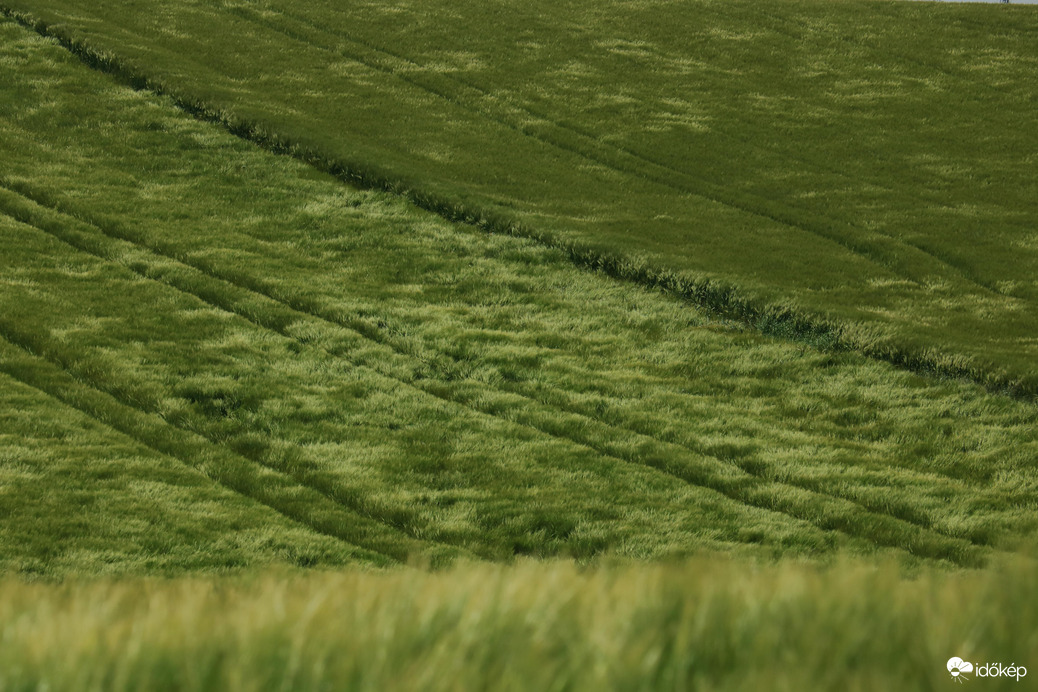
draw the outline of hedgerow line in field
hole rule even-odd
[[[318,99],[278,100],[299,88],[345,86],[322,68],[320,54],[230,16],[227,6],[276,7],[285,0],[172,0],[160,9],[130,0],[0,0],[53,20],[58,32],[104,47],[167,86],[132,89],[76,62],[89,60],[0,17],[0,581],[0,689],[416,689],[811,689],[820,680],[854,689],[930,689],[947,683],[944,656],[1024,662],[1036,652],[1033,542],[1038,535],[1038,415],[1035,370],[1004,349],[981,359],[949,328],[925,358],[978,365],[1020,385],[1024,402],[988,393],[968,382],[922,377],[843,350],[861,324],[836,318],[803,322],[747,279],[741,293],[658,263],[566,239],[609,224],[566,227],[549,213],[509,217],[508,205],[443,182],[420,157],[439,154],[472,163],[432,133],[451,109],[355,62],[342,67],[374,94],[352,112],[374,125],[351,170],[339,162],[352,122],[328,131]],[[473,32],[426,43],[420,10],[486,19],[510,7],[478,0],[362,0],[348,34],[402,48],[426,69],[473,77],[504,103],[524,103],[523,92],[498,91],[462,47]],[[725,30],[724,4],[711,0],[576,0],[576,25],[595,37],[619,35],[592,16],[619,17],[639,39],[635,6],[649,13],[706,4]],[[657,203],[663,219],[692,219],[635,176],[605,173],[630,189],[633,212],[588,202],[655,249],[681,240],[635,218]],[[948,293],[905,287],[904,315],[924,317],[942,295],[953,310],[1009,312],[1009,305],[956,283]],[[486,144],[523,177],[487,179],[533,191],[530,165],[546,148],[486,121],[476,125],[523,154]],[[411,163],[376,128],[399,123],[394,97],[428,107]],[[805,257],[877,279],[866,263],[790,230],[776,234]],[[240,101],[225,100],[221,59],[269,68],[262,53],[289,44],[280,74],[239,73]],[[871,202],[910,196],[838,194],[811,209],[847,220]],[[692,306],[672,286],[722,296],[729,312],[777,339]],[[530,9],[552,16],[553,0],[534,0],[516,13],[535,40],[553,33]],[[1038,285],[1009,272],[998,288],[1038,305]],[[435,216],[407,203],[409,173],[440,194],[423,198]],[[774,192],[784,179],[740,185],[735,164],[722,175],[739,193]],[[701,236],[726,248],[714,229],[740,231],[739,214],[725,212]],[[825,0],[785,0],[816,28]],[[680,158],[652,145],[661,138],[616,137],[682,167]],[[340,25],[318,0],[286,9]],[[755,56],[791,42],[768,31],[750,50]],[[1030,218],[1014,187],[1001,218]],[[794,170],[790,186],[809,191],[824,174]],[[617,45],[616,76],[641,48],[633,42]],[[471,145],[473,118],[457,116],[457,143]],[[566,209],[575,196],[548,192],[542,209]],[[1006,333],[1027,336],[1034,321],[1008,316]],[[179,84],[197,105],[155,95]],[[748,160],[773,173],[774,155],[751,153]],[[567,67],[580,90],[596,78]],[[657,49],[676,54],[663,25]],[[894,216],[860,216],[872,230]],[[699,173],[725,162],[706,152]],[[989,280],[993,265],[964,260]],[[344,183],[365,176],[377,193]],[[213,75],[212,91],[191,79]],[[778,227],[760,220],[757,238]],[[191,51],[209,37],[214,52]]]
[[[197,101],[123,63],[117,56],[99,51],[80,39],[71,38],[60,28],[26,13],[0,6],[0,13],[47,38],[54,39],[90,67],[112,75],[122,83],[171,98],[179,108],[198,119],[218,124],[228,131],[275,154],[288,155],[361,189],[382,190],[400,195],[417,206],[453,222],[469,224],[487,232],[528,238],[565,253],[575,266],[605,273],[609,276],[671,293],[725,318],[738,320],[765,334],[819,346],[835,351],[850,350],[914,373],[969,381],[980,385],[991,392],[1034,403],[1037,392],[1031,383],[1007,372],[976,368],[955,355],[889,343],[877,343],[849,332],[843,325],[797,308],[764,303],[743,297],[737,288],[709,279],[696,279],[626,256],[530,227],[492,211],[472,204],[462,205],[375,170],[338,158],[333,158],[275,132],[269,132],[203,102]]]
[[[478,396],[467,397],[453,390],[449,382],[440,382],[431,386],[401,378],[375,360],[375,372],[445,401],[587,447],[597,453],[622,462],[648,466],[691,484],[713,490],[732,500],[813,523],[823,530],[835,530],[891,547],[907,547],[912,554],[972,565],[979,564],[980,556],[969,547],[989,544],[983,537],[955,535],[917,516],[899,516],[841,493],[827,493],[797,479],[775,480],[754,466],[723,460],[702,450],[666,442],[594,417],[589,420],[584,412],[568,412],[583,419],[581,425],[568,427],[586,432],[579,437],[566,430],[566,419],[554,408],[547,415],[525,414],[493,403],[480,405]],[[300,343],[305,348],[316,348],[286,329],[287,324],[298,321],[298,315],[282,314],[272,318],[256,303],[244,307],[221,288],[204,288],[170,277],[168,272],[154,271],[146,257],[135,256],[129,261],[114,259],[123,253],[98,247],[85,239],[16,211],[17,219],[105,261],[117,261],[144,278],[157,281]],[[298,312],[393,349],[398,356],[416,358],[386,342],[298,304],[299,300],[271,295],[246,276],[228,277],[216,270],[146,245],[125,232],[108,230],[72,211],[71,217],[96,229],[105,238],[123,242],[195,270],[212,279],[273,301],[292,312]],[[0,179],[0,186],[29,198],[35,204],[46,203],[39,195],[29,196],[24,186],[13,186]],[[361,368],[371,367],[339,353],[315,346],[332,357],[344,359]],[[780,491],[781,487],[799,489],[805,497],[789,499]],[[748,475],[745,479],[717,472],[718,468],[734,468]],[[621,446],[640,439],[639,454],[635,456]],[[44,207],[65,216],[71,212],[51,202]],[[670,461],[668,451],[677,451],[683,459],[679,462]],[[344,499],[327,494],[333,490],[314,488],[341,504]],[[314,487],[304,479],[294,475],[295,481]],[[0,208],[12,213],[0,197]],[[351,506],[352,511],[364,512],[363,506]],[[547,402],[536,398],[536,403],[551,407]],[[481,382],[479,395],[489,386]],[[944,537],[935,541],[931,532]],[[529,396],[511,391],[529,401]]]
[[[896,513],[892,516],[914,523],[921,523],[925,526],[925,519],[916,516],[915,517],[910,509],[906,509],[906,514],[900,514]],[[705,453],[700,449],[689,449],[696,453]],[[367,330],[367,336],[378,332],[372,332],[372,330]],[[852,500],[856,503],[862,502],[857,497]],[[817,491],[817,488],[811,488],[808,490]],[[351,328],[356,328],[356,326],[351,325]],[[578,412],[582,415],[584,412]],[[883,514],[890,514],[888,513],[880,513]],[[867,502],[865,506],[868,506]],[[516,388],[518,388],[517,384]]]
[[[988,294],[1003,295],[995,285],[983,281],[947,255],[904,238],[893,239],[887,234],[874,235],[859,224],[849,224],[858,234],[853,238],[831,233],[829,227],[843,223],[822,215],[814,221],[794,218],[788,211],[762,198],[741,199],[733,196],[722,187],[670,165],[646,152],[639,152],[619,144],[606,142],[578,125],[553,119],[547,113],[535,110],[532,106],[503,101],[477,83],[452,73],[431,74],[420,71],[423,66],[406,55],[341,32],[334,33],[286,10],[279,11],[277,16],[302,24],[312,32],[340,40],[337,44],[319,43],[299,32],[291,30],[282,22],[268,20],[249,8],[236,6],[230,10],[236,16],[282,34],[291,39],[356,61],[413,85],[478,115],[483,115],[519,133],[609,167],[667,187],[811,233],[852,251],[914,283],[912,276],[896,266],[899,246],[913,249],[951,270],[954,274]],[[546,132],[538,133],[535,127],[520,125],[523,116],[508,118],[515,110],[576,137],[581,144],[573,145]],[[846,180],[843,171],[795,155],[792,157],[813,167]],[[341,39],[371,53],[373,57],[343,49]],[[635,162],[629,165],[618,162],[603,151],[609,149]],[[868,183],[881,189],[892,190],[886,181],[870,179]],[[440,88],[430,80],[455,84],[455,88]],[[497,106],[493,111],[474,102]],[[882,247],[894,242],[894,250]],[[465,90],[476,93],[466,98]],[[379,59],[379,55],[389,56],[387,61]],[[862,235],[873,235],[871,242]]]
[[[915,523],[921,521],[917,518],[912,517],[907,521],[910,521],[910,523],[913,519]],[[551,434],[549,430],[545,432],[549,432],[549,434]],[[698,450],[692,450],[695,451],[700,451]],[[882,513],[880,514],[884,514],[886,513]],[[541,431],[544,432],[546,431]],[[701,451],[700,453],[702,453]],[[812,490],[814,490],[813,488]],[[940,532],[939,530],[938,532]]]
[[[477,115],[486,117],[516,132],[624,173],[772,221],[808,232],[837,244],[914,283],[912,276],[897,266],[898,246],[911,248],[945,266],[966,281],[987,293],[1001,295],[994,286],[985,283],[948,259],[911,241],[891,239],[887,234],[872,234],[860,225],[852,225],[857,234],[852,238],[830,231],[830,227],[844,223],[825,216],[812,220],[798,219],[772,201],[759,198],[744,199],[734,196],[722,187],[659,160],[650,154],[636,151],[622,145],[603,141],[587,130],[552,118],[549,114],[535,110],[532,106],[503,101],[480,85],[451,73],[431,74],[420,70],[423,66],[406,55],[341,32],[333,32],[286,10],[277,11],[281,21],[269,20],[248,7],[234,6],[231,13],[245,20],[281,34],[292,40],[353,60],[408,83]],[[548,125],[548,131],[538,131],[537,126],[521,124],[524,114]],[[323,34],[338,42],[334,45],[315,41],[312,34]],[[304,25],[311,35],[289,28],[285,19]],[[342,41],[359,47],[361,51],[347,51]],[[563,132],[562,138],[550,135],[551,128]],[[566,141],[566,133],[579,142],[573,145]],[[843,173],[831,168],[823,169],[845,178]]]
[[[530,106],[509,103],[506,107],[523,111],[579,138],[584,147],[572,146],[518,125],[504,117],[489,117],[526,135],[614,168],[605,158],[588,152],[608,147],[647,166],[662,169],[662,173],[655,175],[620,165],[615,166],[616,170],[636,175],[645,180],[659,184],[799,229],[829,240],[910,281],[917,283],[907,272],[897,266],[899,252],[882,247],[892,242],[897,246],[907,247],[931,258],[986,294],[1005,295],[994,285],[984,281],[947,255],[904,238],[893,239],[887,234],[872,235],[861,224],[849,224],[858,234],[850,239],[830,231],[831,226],[843,223],[822,215],[814,221],[794,218],[789,211],[769,204],[769,200],[758,198],[743,200],[726,193],[724,188],[659,160],[649,153],[636,151],[618,144],[606,143],[592,133],[576,125],[555,120],[545,113],[536,111]],[[349,57],[420,87],[464,107],[476,114],[486,112],[466,104],[464,97],[452,97],[450,93],[437,90],[391,65],[383,67],[377,60],[366,60],[351,54]],[[416,67],[422,66],[406,56],[343,34],[324,32]],[[477,84],[451,73],[443,73],[438,77],[478,92],[480,100],[496,103],[498,99]],[[842,171],[799,156],[793,158],[832,175],[847,179]],[[322,32],[321,27],[282,10],[281,15],[305,24],[314,31]],[[881,189],[893,190],[886,181],[870,179],[868,183]],[[255,13],[242,7],[236,7],[233,12],[243,18]],[[330,52],[343,50],[310,42]],[[270,29],[279,30],[277,23],[261,22]],[[285,36],[299,40],[304,40],[286,31]],[[683,186],[677,180],[693,181]],[[874,235],[871,242],[863,236]],[[763,10],[762,15],[774,17]],[[256,17],[252,21],[262,22],[260,18]]]
[[[151,450],[201,472],[221,486],[252,500],[313,531],[331,537],[352,548],[359,560],[382,566],[406,562],[415,546],[394,537],[380,537],[367,526],[369,519],[329,500],[315,491],[301,493],[291,487],[293,483],[304,488],[280,471],[266,467],[254,470],[254,463],[190,431],[185,430],[131,405],[74,375],[58,363],[37,354],[33,343],[9,331],[8,326],[0,322],[0,373],[80,412]]]

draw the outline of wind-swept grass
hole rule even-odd
[[[666,286],[763,327],[818,336],[912,368],[956,374],[1031,397],[1036,393],[1036,219],[1032,115],[1038,66],[1032,43],[1038,17],[1033,8],[931,3],[786,0],[766,6],[749,2],[533,2],[521,6],[437,0],[365,3],[171,2],[157,8],[123,1],[100,4],[83,0],[5,0],[2,6],[64,40],[89,62],[176,96],[184,106],[223,121],[235,132],[371,185],[398,189],[446,216],[477,219],[493,230],[530,235],[625,277]]]
[[[751,690],[944,690],[955,684],[945,666],[950,657],[1026,668],[1023,679],[969,679],[985,689],[1024,689],[1038,672],[1038,600],[1033,598],[1034,566],[1022,561],[981,573],[950,574],[926,570],[908,579],[894,567],[847,562],[824,570],[786,563],[764,567],[712,556],[671,565],[614,567],[585,572],[568,563],[524,563],[510,567],[468,566],[440,573],[273,573],[233,579],[132,580],[35,585],[7,582],[0,591],[0,687],[8,691],[160,690],[237,692],[247,690]]]
[[[801,3],[795,20],[778,4],[750,16],[741,4],[594,6],[581,26],[565,20],[575,5],[546,8],[527,39],[566,38],[574,60],[551,69],[558,47],[514,40],[531,9],[491,17],[493,5],[456,5],[457,26],[499,26],[507,61],[526,51],[529,82],[515,83],[464,34],[470,54],[438,44],[446,4],[351,6],[355,24],[329,4],[169,3],[161,11],[44,0],[29,9],[51,19],[69,10],[72,25],[36,26],[94,64],[176,96],[129,89],[11,19],[0,22],[0,574],[0,690],[530,689],[535,690],[945,689],[948,658],[1038,668],[1034,561],[1019,554],[1038,529],[1038,412],[1032,403],[987,392],[974,381],[922,376],[838,347],[849,344],[1029,392],[1032,323],[1028,200],[1019,187],[966,193],[951,148],[934,160],[947,185],[932,191],[895,164],[891,179],[915,191],[880,186],[882,163],[837,172],[826,155],[854,156],[853,141],[794,148],[789,139],[832,130],[825,108],[862,127],[862,151],[883,145],[878,128],[903,111],[880,96],[918,97],[968,82],[964,62],[934,57],[947,83],[916,86],[920,58],[895,40],[903,81],[867,83],[877,94],[868,118],[812,86],[791,111],[767,91],[775,72],[749,76],[739,68],[792,45],[834,61],[850,43],[876,58],[894,20],[931,14],[876,4],[857,40],[838,33],[861,5]],[[1001,225],[974,259],[957,255],[966,236],[948,215],[922,213],[946,193],[965,200],[973,217]],[[774,143],[744,138],[756,117],[709,97],[719,82],[755,91],[778,129]],[[1010,105],[1028,96],[1027,65],[987,53],[988,82]],[[702,76],[702,118],[670,98],[668,120],[641,89],[671,88],[675,74]],[[716,146],[689,168],[674,140],[705,133]],[[408,52],[383,45],[390,9],[406,19]],[[670,12],[695,7],[703,23],[687,47]],[[977,38],[979,15],[953,11],[962,46]],[[352,174],[369,186],[408,190],[437,216],[393,194],[342,184]],[[577,113],[583,89],[571,77],[613,99]],[[889,232],[909,207],[919,213],[914,237]],[[277,73],[265,61],[288,41],[296,47]],[[1019,30],[992,37],[1011,56]],[[644,66],[660,59],[667,69],[654,85]],[[962,129],[959,121],[923,134],[938,139]],[[992,322],[1004,329],[992,338],[970,330]],[[986,689],[1019,688],[1017,681],[987,679]],[[623,120],[636,110],[648,125],[640,131]],[[233,129],[189,117],[185,105]],[[1014,265],[991,274],[1012,245]],[[652,42],[632,37],[662,22]],[[618,74],[615,94],[595,80]]]
[[[377,562],[419,560],[442,564],[463,556],[508,560],[517,555],[658,558],[715,549],[760,555],[823,558],[845,551],[976,566],[1035,532],[1037,431],[1034,406],[985,393],[970,383],[922,378],[849,353],[826,353],[711,318],[675,298],[573,267],[565,253],[525,239],[491,235],[432,216],[389,194],[353,189],[288,158],[275,156],[177,111],[167,100],[125,88],[81,65],[58,46],[6,21],[2,57],[7,81],[0,128],[0,229],[6,250],[0,258],[0,367],[13,387],[30,386],[53,417],[70,407],[106,426],[106,435],[131,440],[183,466]],[[11,522],[28,526],[36,512],[14,492],[9,501]],[[42,569],[12,542],[10,564]],[[55,533],[76,514],[56,510]],[[7,438],[13,445],[27,432],[16,426]]]

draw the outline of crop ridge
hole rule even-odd
[[[297,318],[290,314],[271,319],[254,303],[245,308],[234,299],[227,299],[225,290],[209,290],[170,277],[168,272],[152,272],[140,264],[147,262],[137,257],[132,265],[124,265],[139,275],[191,295],[219,309],[234,313],[258,326],[299,342],[305,348],[318,348],[334,358],[338,358],[455,405],[585,447],[605,457],[625,463],[646,466],[690,484],[719,493],[730,500],[805,521],[821,528],[860,537],[880,545],[906,548],[913,554],[975,566],[982,558],[973,549],[986,545],[987,541],[955,535],[927,523],[914,514],[903,515],[862,503],[861,499],[810,488],[811,483],[772,479],[754,466],[727,461],[700,450],[673,443],[578,412],[566,411],[571,416],[578,416],[583,425],[567,427],[558,407],[516,391],[510,393],[553,410],[547,416],[524,406],[502,409],[496,401],[481,405],[479,397],[460,394],[450,382],[409,381],[379,367],[357,363],[339,353],[301,341],[285,328]],[[93,227],[105,237],[172,260],[217,281],[272,301],[292,311],[350,331],[392,350],[402,357],[415,358],[381,339],[358,331],[334,318],[265,291],[252,280],[221,275],[213,269],[149,246],[123,232],[105,230],[98,222],[71,215],[75,220]],[[95,248],[65,232],[49,229],[29,215],[21,214],[15,217],[77,249],[112,262],[102,248]],[[70,215],[61,208],[45,205],[38,194],[27,199],[55,213]],[[15,187],[0,178],[0,186],[25,197],[24,185]],[[625,446],[636,440],[639,444],[639,454],[628,452]],[[796,498],[776,491],[784,487],[794,489]],[[673,451],[678,453],[680,461],[674,459]],[[616,432],[629,433],[618,438]],[[741,478],[732,472],[746,474]]]
[[[321,152],[187,96],[150,77],[124,61],[68,34],[62,27],[0,5],[0,13],[45,37],[53,39],[90,67],[106,73],[136,90],[147,90],[170,99],[174,105],[201,120],[218,124],[233,134],[275,154],[288,155],[359,188],[380,190],[400,195],[419,207],[453,222],[468,224],[486,232],[527,238],[564,253],[577,266],[679,296],[718,316],[742,322],[766,335],[806,344],[823,350],[854,351],[916,374],[969,381],[995,394],[1033,403],[1038,399],[1038,374],[1012,374],[993,365],[978,364],[970,357],[893,342],[860,323],[838,323],[828,317],[750,297],[732,285],[707,277],[698,277],[653,265],[644,259],[608,251],[587,243],[563,238],[545,230],[532,228],[497,212],[451,200],[422,189],[419,185],[388,173],[372,165],[328,157]]]
[[[504,117],[495,116],[468,105],[463,97],[454,97],[446,90],[439,90],[402,70],[356,55],[349,55],[352,59],[396,77],[478,115],[482,114],[512,130],[622,172],[631,174],[642,179],[806,232],[835,243],[910,282],[917,283],[915,279],[899,269],[889,255],[899,252],[885,253],[881,246],[888,244],[900,245],[927,256],[987,294],[1003,295],[994,286],[981,280],[946,254],[906,239],[868,231],[858,224],[838,221],[823,214],[814,213],[815,220],[797,219],[790,209],[778,207],[752,194],[741,200],[691,172],[679,169],[646,153],[622,145],[603,142],[592,133],[574,124],[553,119],[529,105],[505,102],[506,108],[520,110],[549,125],[576,136],[582,145],[571,145],[546,133],[538,134],[534,128],[519,126]],[[482,100],[497,102],[504,101],[477,84],[451,73],[432,74],[420,73],[425,78],[438,78],[477,92]],[[414,67],[423,67],[406,55],[346,34],[330,34]],[[298,41],[305,41],[304,37],[283,30],[283,26],[262,20],[255,12],[243,7],[233,7],[232,12],[241,18],[258,23]],[[609,156],[594,150],[611,149],[648,167],[648,171],[608,161]],[[849,237],[828,231],[827,224],[843,224],[873,238]],[[800,162],[846,179],[841,171],[798,156]],[[279,15],[304,24],[315,32],[330,33],[311,22],[283,11]],[[888,191],[893,188],[871,178],[870,183]],[[336,49],[308,41],[308,45],[314,45],[331,53]],[[677,179],[687,181],[682,186]],[[920,65],[933,66],[917,61]]]
[[[231,13],[245,20],[281,34],[292,40],[332,53],[336,53],[405,82],[453,104],[477,116],[483,116],[517,133],[637,178],[806,232],[836,244],[907,281],[918,283],[912,276],[897,266],[904,249],[910,249],[949,269],[956,276],[986,293],[1001,295],[993,286],[983,282],[944,253],[940,253],[914,242],[866,230],[858,224],[835,220],[823,214],[810,214],[814,219],[797,218],[791,210],[752,194],[740,196],[734,195],[690,172],[677,168],[650,155],[622,145],[606,143],[581,127],[554,119],[528,105],[514,103],[495,95],[473,82],[449,73],[429,73],[396,68],[394,62],[417,68],[424,67],[406,55],[347,34],[332,33],[303,18],[281,11],[278,16],[302,24],[311,31],[326,34],[356,45],[376,56],[371,57],[316,42],[280,23],[268,21],[253,10],[243,7],[232,7]],[[441,88],[430,82],[439,80],[475,92],[478,100],[501,105],[498,110],[523,112],[546,126],[547,131],[538,131],[537,126],[517,124],[507,117],[468,103],[471,99],[452,93],[450,87]],[[831,232],[829,226],[842,225],[855,229],[857,235],[852,236]],[[577,139],[579,144],[571,144],[549,132],[555,128]],[[844,177],[843,173],[800,159],[814,168]],[[388,56],[388,60],[377,59],[379,54]],[[620,159],[632,161],[626,165]]]

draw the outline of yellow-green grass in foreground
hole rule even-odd
[[[460,0],[329,2],[171,0],[159,7],[126,0],[5,0],[0,6],[32,13],[102,66],[119,68],[234,126],[236,131],[383,185],[409,190],[442,213],[484,215],[498,231],[519,225],[556,246],[577,245],[626,276],[649,280],[663,275],[715,306],[732,307],[723,285],[734,285],[743,298],[832,324],[842,342],[892,360],[948,368],[992,385],[1007,385],[1033,397],[1038,391],[1038,235],[1034,161],[1038,132],[1031,123],[1038,81],[1036,8],[936,3],[800,0],[761,3],[742,0],[503,2]]]
[[[1037,574],[1033,564],[1019,559],[982,572],[923,571],[907,579],[895,566],[842,562],[824,570],[791,563],[763,566],[711,556],[670,565],[605,567],[585,572],[566,562],[465,566],[438,573],[404,570],[376,574],[355,572],[262,573],[243,578],[107,581],[36,585],[5,581],[0,587],[0,688],[8,692],[126,692],[144,690],[244,692],[266,690],[776,690],[921,691],[950,689],[956,684],[945,667],[949,658],[1027,668],[1023,679],[970,677],[969,684],[985,690],[1029,690],[1038,674],[1038,600],[1032,595]]]
[[[0,387],[33,387],[40,406],[63,418],[69,406],[107,426],[112,439],[130,439],[314,533],[342,542],[337,554],[310,551],[301,560],[261,550],[247,561],[337,563],[354,554],[367,561],[444,563],[464,555],[504,561],[518,554],[658,558],[714,549],[770,556],[830,557],[842,551],[975,565],[1035,533],[1038,430],[1034,406],[991,395],[968,383],[921,378],[854,355],[824,353],[714,321],[679,300],[573,267],[561,251],[447,222],[388,194],[359,191],[184,115],[162,98],[128,89],[80,64],[60,47],[10,22],[1,22],[5,86],[0,108],[0,231],[5,245],[0,260]],[[74,570],[72,559],[54,562],[43,537],[31,549],[10,537],[2,547],[9,569],[54,577]],[[10,484],[6,499],[11,537],[31,532],[39,511]],[[138,572],[155,554],[143,543],[98,571],[95,560],[83,559],[83,573]],[[57,506],[50,531],[75,557],[77,507]],[[34,431],[11,421],[4,444],[25,450]],[[39,484],[61,483],[60,467],[37,463]],[[111,459],[97,447],[83,463],[106,469]],[[4,457],[15,475],[26,463],[21,452]]]

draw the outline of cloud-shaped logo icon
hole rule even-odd
[[[964,673],[973,673],[973,664],[958,657],[953,657],[948,660],[947,665],[947,669],[956,682],[961,682],[966,679]]]

